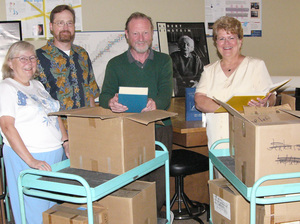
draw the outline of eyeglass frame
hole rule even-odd
[[[53,24],[55,24],[59,27],[65,27],[63,26],[67,25],[67,27],[71,27],[75,25],[76,24],[72,21],[66,21],[68,22],[62,21],[58,21],[60,22],[53,22]]]
[[[216,42],[225,43],[225,41],[230,42],[232,42],[239,39],[237,36],[230,36],[226,38],[226,37],[217,38],[216,41]]]
[[[38,56],[32,56],[28,57],[24,56],[20,56],[18,57],[14,57],[10,58],[13,59],[17,58],[21,63],[25,64],[29,62],[30,60],[31,63],[36,62],[38,58],[36,57]],[[24,60],[26,61],[21,61]]]

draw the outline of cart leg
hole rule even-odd
[[[24,203],[23,188],[21,182],[21,180],[22,176],[20,175],[18,179],[18,186],[19,202],[20,206],[21,220],[22,224],[26,224],[25,206]]]
[[[168,221],[167,223],[170,224],[170,195],[170,187],[169,170],[169,160],[168,158],[165,162],[165,177],[166,193],[166,217]]]
[[[88,222],[89,224],[93,224],[94,223],[93,218],[93,207],[91,198],[87,200],[88,215]]]

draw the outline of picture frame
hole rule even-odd
[[[0,21],[0,61],[1,69],[3,64],[5,56],[10,46],[14,43],[18,41],[22,40],[22,36],[21,21]],[[0,80],[2,80],[2,77],[0,77]]]
[[[171,56],[173,64],[173,85],[174,87],[173,96],[178,97],[185,97],[185,88],[194,88],[198,83],[200,79],[202,71],[204,66],[210,63],[208,51],[206,35],[205,28],[205,23],[203,22],[190,23],[186,22],[157,22],[157,26],[159,42],[161,52],[169,54]],[[193,45],[189,49],[185,49],[181,46],[186,42],[185,45]]]

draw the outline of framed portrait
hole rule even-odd
[[[8,50],[11,45],[12,44],[18,41],[22,40],[21,21],[0,21],[0,62],[1,68],[4,61],[5,56]],[[0,80],[2,80],[2,76],[1,75]]]
[[[187,23],[165,22],[157,22],[157,26],[159,42],[161,51],[170,55],[172,59],[173,65],[173,85],[174,87],[173,96],[178,97],[185,97],[185,88],[191,88],[196,87],[199,81],[205,65],[209,64],[209,58],[208,51],[205,28],[205,23]]]

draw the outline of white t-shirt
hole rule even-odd
[[[5,116],[10,116],[15,118],[15,126],[29,152],[34,153],[47,152],[60,148],[62,143],[62,135],[59,126],[58,120],[56,116],[47,116],[48,113],[58,111],[60,107],[59,102],[53,99],[45,89],[43,85],[38,80],[31,80],[29,86],[25,86],[11,78],[7,78],[0,82],[0,117]],[[4,143],[10,146],[10,145],[1,129],[1,135],[2,133]]]
[[[229,98],[235,94],[242,93],[261,92],[269,89],[273,84],[265,64],[262,60],[250,57],[245,57],[236,70],[228,78],[224,73],[220,64],[220,60],[212,64],[205,66],[199,83],[196,89],[196,92],[204,93],[211,98],[215,97],[215,98],[226,102]],[[229,118],[228,113],[207,113],[206,116],[207,122],[207,126],[206,130],[208,139],[208,148],[217,140],[229,138]],[[228,148],[228,144],[218,146],[217,148]]]

